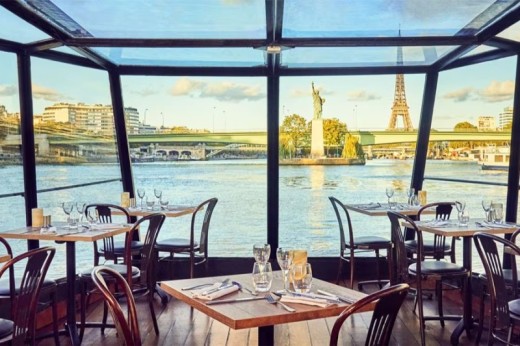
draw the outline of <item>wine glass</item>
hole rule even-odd
[[[86,203],[82,202],[76,202],[76,208],[79,214],[80,219],[80,223],[83,219],[84,213],[86,205]]]
[[[97,224],[99,218],[98,211],[94,208],[90,208],[88,211],[86,216],[89,223],[89,228],[92,229],[95,224]]]
[[[141,188],[139,188],[138,190],[137,188],[137,192],[139,199],[140,197],[141,203],[141,209],[143,209],[143,198],[144,198],[146,193],[145,189]]]
[[[485,211],[486,219],[486,221],[492,221],[491,218],[491,213],[490,215],[491,210],[491,206],[492,202],[491,200],[483,199],[481,203],[482,203],[483,210]]]
[[[169,203],[168,199],[166,199],[163,195],[160,199],[160,205],[162,210],[166,210],[168,209],[167,207]]]
[[[293,257],[293,253],[292,250],[290,250],[283,248],[278,248],[276,253],[277,257],[277,261],[282,271],[284,284],[284,290],[287,291],[288,289],[288,273],[290,268],[292,264]]]
[[[391,198],[394,194],[394,189],[391,187],[387,187],[386,190],[386,195],[388,198],[388,203],[390,206],[390,200]]]
[[[263,264],[267,263],[269,259],[270,253],[271,247],[270,249],[270,244],[254,244],[253,248],[253,252],[254,256],[256,262]]]
[[[409,188],[407,189],[408,205],[412,205],[412,198],[415,194],[415,189],[413,188]]]
[[[71,202],[62,202],[62,208],[64,212],[67,216],[67,223],[70,224],[70,215],[73,209],[74,204]]]
[[[497,204],[493,204],[492,211],[493,209],[492,214],[493,222],[498,224],[502,223],[503,217],[503,205],[500,203],[495,203]]]
[[[162,194],[162,190],[158,189],[154,189],[154,194],[157,199],[157,204],[160,205],[160,201]]]

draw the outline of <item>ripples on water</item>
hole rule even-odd
[[[197,204],[211,197],[218,197],[219,201],[215,209],[210,230],[210,256],[228,256],[251,257],[252,244],[266,241],[267,209],[267,168],[265,160],[239,160],[231,161],[148,163],[133,165],[136,188],[144,187],[147,194],[153,194],[153,189],[160,186],[171,204]],[[280,166],[280,246],[307,248],[311,256],[336,256],[339,252],[339,239],[337,221],[327,196],[334,196],[346,203],[386,202],[385,187],[394,186],[395,192],[394,199],[399,202],[407,201],[406,190],[410,183],[413,161],[375,160],[368,162],[366,166]],[[428,201],[466,200],[471,217],[482,217],[483,213],[480,203],[483,197],[505,203],[506,187],[501,187],[425,180],[424,188],[428,193]],[[41,165],[37,167],[38,189],[62,186],[119,177],[119,165],[64,166]],[[79,200],[89,202],[120,203],[121,182],[106,184],[39,194],[39,205],[55,220],[65,220],[60,205],[62,201]],[[507,182],[507,173],[483,173],[477,164],[471,162],[427,161],[426,176],[503,182]],[[4,230],[25,225],[24,205],[22,197],[0,199]],[[386,217],[371,217],[352,213],[352,220],[356,234],[371,234],[389,237],[390,227]],[[0,170],[4,182],[1,193],[9,193],[23,190],[21,167],[6,167]],[[159,237],[188,236],[190,216],[168,219]],[[87,243],[77,243],[77,267],[92,265],[92,245]],[[58,252],[51,275],[64,276],[64,245],[43,244],[57,246]],[[25,242],[16,242],[14,246],[17,252],[26,249]],[[458,259],[462,259],[461,253],[462,243],[457,242]],[[475,268],[481,268],[479,261],[474,251]]]

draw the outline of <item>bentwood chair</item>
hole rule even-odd
[[[51,247],[43,247],[19,255],[6,262],[0,269],[0,277],[8,271],[9,277],[11,304],[11,320],[0,319],[0,344],[8,343],[14,345],[35,344],[36,311],[42,286],[48,269],[55,253],[55,249]],[[16,264],[21,262],[26,264],[21,281],[18,287],[15,281],[12,270]]]
[[[488,339],[488,344],[492,344],[496,340],[511,345],[511,339],[515,323],[520,322],[520,299],[517,298],[517,285],[511,285],[507,282],[505,277],[501,255],[505,250],[512,256],[520,256],[520,248],[512,242],[504,238],[495,235],[482,233],[477,233],[473,237],[478,252],[483,264],[485,270],[487,282],[487,290],[490,297],[490,313],[491,311]],[[518,278],[515,259],[513,257],[511,271],[513,282],[518,282]],[[482,325],[480,325],[476,343],[479,343],[482,331]],[[518,234],[519,230],[514,233]]]
[[[130,286],[123,276],[116,271],[106,266],[98,266],[93,269],[91,276],[94,283],[97,288],[102,294],[110,312],[116,328],[118,336],[122,338],[126,346],[140,346],[141,342],[137,312],[134,297]],[[118,301],[122,295],[127,303],[127,319]],[[118,294],[118,299],[112,292],[107,285],[107,281],[114,283],[115,289]]]
[[[115,241],[114,237],[107,237],[102,240],[103,244],[101,245],[96,241],[93,242],[94,250],[94,266],[98,266],[102,256],[106,261],[109,260],[117,264],[118,258],[124,258],[126,241]],[[113,223],[114,211],[118,211],[125,223],[131,223],[131,218],[128,212],[124,208],[117,205],[109,204],[88,204],[85,209],[85,215],[87,218],[92,209],[93,209],[97,212],[99,223]],[[140,241],[132,240],[131,244],[132,248],[136,254],[139,252],[143,245]]]
[[[460,280],[462,283],[461,287],[463,296],[467,287],[467,283],[470,273],[465,268],[454,263],[444,261],[432,260],[419,260],[423,258],[423,240],[422,233],[412,219],[407,216],[397,212],[389,211],[387,213],[391,223],[392,237],[396,255],[395,261],[396,273],[395,277],[396,283],[404,283],[415,284],[416,296],[419,313],[421,344],[425,345],[425,321],[439,320],[443,328],[445,320],[454,320],[459,321],[462,316],[446,316],[443,314],[442,301],[442,290],[440,285],[436,285],[438,304],[438,316],[424,316],[423,301],[423,290],[422,281],[425,279],[432,279],[441,282],[445,280]],[[417,238],[417,261],[410,263],[405,243],[405,229],[401,227],[401,221],[407,222],[415,233]]]
[[[140,218],[133,226],[126,238],[126,248],[123,264],[105,264],[105,266],[114,270],[124,277],[129,285],[135,298],[147,297],[153,324],[156,335],[160,335],[154,308],[153,296],[157,288],[156,271],[157,255],[155,247],[158,235],[166,216],[162,213],[155,213]],[[101,327],[102,334],[107,325],[108,306],[104,305],[103,321],[101,325],[94,323],[86,323],[86,306],[87,296],[96,291],[88,291],[88,285],[92,280],[92,274],[93,268],[82,271],[79,275],[81,282],[81,317],[80,340],[83,336],[85,327]],[[132,238],[135,233],[147,226],[147,230],[137,265],[133,265],[134,252],[131,247]]]
[[[330,342],[330,346],[336,346],[338,343],[339,334],[344,321],[349,317],[357,312],[362,311],[365,306],[375,303],[375,307],[373,312],[366,339],[365,346],[371,346],[388,345],[391,337],[393,327],[398,313],[403,302],[407,295],[409,288],[409,284],[399,284],[375,292],[363,298],[351,305],[342,312],[335,322],[331,332]]]
[[[424,248],[423,256],[426,257],[438,260],[444,259],[445,256],[449,256],[452,263],[456,263],[455,248],[456,237],[451,237],[451,244],[446,242],[446,236],[434,235],[432,240],[431,238],[423,239],[423,250]],[[420,208],[417,214],[417,220],[421,220],[424,211],[435,208],[435,220],[441,220],[446,221],[450,219],[451,213],[455,202],[437,202],[425,205]],[[412,256],[417,253],[417,240],[413,239],[405,241],[406,247]]]
[[[198,205],[192,215],[190,231],[190,238],[170,238],[157,241],[156,248],[157,252],[168,252],[169,256],[160,258],[160,261],[166,261],[175,262],[174,255],[178,255],[180,260],[188,256],[190,265],[189,269],[190,273],[190,278],[194,278],[194,267],[204,263],[206,274],[208,269],[208,235],[211,218],[214,209],[218,201],[218,198],[211,198]],[[199,241],[196,240],[197,232],[197,225],[200,225],[200,232]]]
[[[355,276],[355,256],[361,252],[374,252],[376,261],[377,280],[361,281],[357,284],[360,290],[364,284],[379,284],[381,288],[382,285],[388,283],[388,280],[381,280],[380,271],[380,250],[386,250],[387,258],[389,266],[389,275],[392,276],[391,256],[392,252],[392,242],[386,238],[378,236],[354,236],[354,233],[350,216],[348,211],[344,204],[335,197],[329,197],[335,212],[339,226],[340,240],[340,250],[339,263],[336,283],[338,284],[341,277],[343,262],[348,262],[350,265],[350,288],[353,288]],[[344,217],[345,219],[348,232],[348,238],[345,235]]]

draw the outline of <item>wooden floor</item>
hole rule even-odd
[[[257,329],[239,330],[232,330],[222,324],[191,308],[184,303],[173,299],[164,307],[157,298],[155,306],[161,335],[156,336],[153,330],[148,305],[145,301],[138,301],[138,312],[141,336],[144,345],[253,345],[257,345],[258,338]],[[334,323],[335,318],[330,318],[275,326],[275,345],[294,345],[298,346],[315,345],[328,345],[330,332]],[[408,297],[402,307],[393,330],[392,345],[420,345],[419,327],[418,319],[412,311],[413,299]],[[370,313],[363,313],[356,316],[344,323],[341,339],[342,344],[349,345],[363,345],[370,318]],[[427,345],[449,345],[451,333],[455,326],[456,322],[446,322],[446,328],[441,328],[439,322],[432,321],[426,323]],[[109,329],[102,336],[99,329],[86,329],[83,345],[116,345],[119,340],[114,329]],[[88,320],[101,321],[102,304],[94,304],[89,312]],[[453,302],[445,301],[445,314],[462,314],[462,308]],[[432,312],[434,308],[435,300],[425,300],[425,311]],[[474,341],[463,334],[460,340],[460,345],[473,345]],[[52,339],[41,340],[39,345],[54,345]],[[68,338],[62,336],[61,345],[70,345]],[[483,335],[481,344],[486,344],[486,335]]]

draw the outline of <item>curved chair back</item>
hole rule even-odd
[[[205,255],[204,256],[205,260],[207,260],[208,254],[208,235],[210,222],[213,211],[218,201],[218,198],[212,198],[203,202],[197,206],[196,210],[192,213],[191,229],[190,244],[190,248],[193,249],[194,245],[195,230],[197,221],[197,214],[204,209],[205,209],[204,217],[202,223],[200,237],[199,248],[199,252]],[[193,254],[190,255],[193,256]]]
[[[490,296],[491,324],[490,328],[494,331],[508,329],[511,325],[511,321],[509,313],[509,302],[512,298],[507,289],[507,284],[505,279],[502,265],[502,261],[499,255],[500,252],[497,245],[500,244],[509,250],[513,252],[515,256],[520,256],[520,248],[512,242],[504,238],[492,234],[478,233],[473,236],[476,247],[482,261],[485,270],[488,283],[488,291]],[[517,282],[518,278],[516,269],[512,271],[513,278],[512,282]],[[516,291],[513,294],[516,299]],[[501,338],[493,335],[504,342]],[[519,233],[518,229],[515,233]]]
[[[342,257],[346,249],[346,244],[354,245],[354,241],[353,234],[351,219],[348,211],[344,204],[335,197],[329,196],[329,200],[330,200],[334,209],[336,217],[338,222],[340,235],[340,253]],[[346,241],[342,214],[341,216],[340,208],[344,214],[346,218],[348,229],[349,234],[348,235],[348,242]]]
[[[375,302],[376,304],[369,327],[365,345],[388,345],[396,318],[400,308],[408,292],[409,288],[409,284],[399,284],[376,292],[367,296],[348,307],[342,312],[336,321],[331,332],[330,345],[333,346],[337,345],[340,330],[345,320],[353,314],[359,311],[363,311],[364,307]]]
[[[128,346],[141,346],[141,341],[136,309],[135,302],[131,289],[126,280],[116,271],[108,267],[98,266],[93,269],[92,274],[92,278],[94,283],[102,294],[107,304],[117,330],[118,335],[124,339],[124,344]],[[115,282],[116,287],[118,287],[120,294],[124,295],[127,305],[127,313],[128,319],[125,319],[125,315],[118,301],[108,287],[104,277],[108,277],[110,282]]]
[[[12,343],[14,345],[27,343],[34,344],[36,311],[42,285],[51,262],[55,254],[55,248],[51,247],[42,247],[19,255],[6,262],[0,269],[0,277],[8,270],[10,278],[11,306],[11,317],[14,323],[12,338]],[[25,261],[25,269],[18,290],[16,289],[13,272],[14,266],[21,261]],[[29,336],[32,340],[28,341]]]
[[[435,207],[435,220],[444,220],[446,221],[450,219],[451,213],[456,203],[454,202],[435,202],[422,206],[419,210],[417,214],[417,220],[420,220],[422,214],[425,210],[430,209]],[[439,235],[434,235],[433,250],[433,258],[440,260],[440,259],[444,258],[444,251],[446,243],[446,237]],[[453,239],[451,251],[455,251],[454,247],[455,236]],[[454,255],[452,255],[452,262],[454,262]]]

